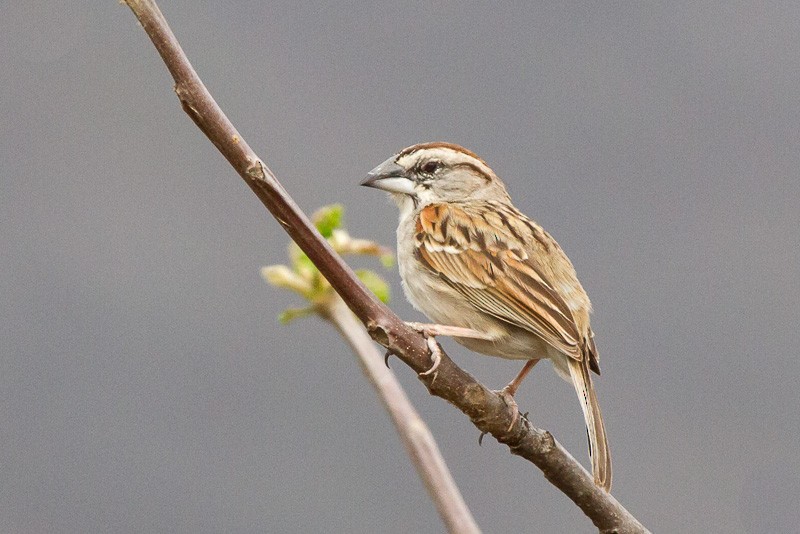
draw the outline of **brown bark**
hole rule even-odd
[[[383,359],[365,330],[338,295],[334,295],[322,308],[318,307],[318,312],[333,324],[355,352],[364,371],[390,415],[411,459],[449,532],[455,534],[478,534],[480,530],[462,497],[448,469],[430,430],[414,408],[394,375],[384,364]]]

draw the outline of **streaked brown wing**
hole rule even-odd
[[[417,220],[416,253],[419,260],[462,294],[477,309],[536,334],[559,351],[578,360],[582,360],[581,336],[572,313],[562,297],[556,292],[526,251],[525,239],[534,240],[534,226],[512,225],[517,213],[504,213],[500,206],[490,206],[474,211],[467,206],[450,204],[437,204],[424,207]]]

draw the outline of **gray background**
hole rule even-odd
[[[512,3],[253,2],[164,2],[165,13],[204,80],[230,117],[306,211],[336,200],[345,204],[350,232],[393,245],[397,210],[380,193],[356,186],[367,170],[407,144],[430,140],[456,141],[481,154],[506,182],[517,205],[553,233],[570,255],[595,305],[594,322],[604,373],[597,382],[614,456],[616,497],[657,532],[789,532],[800,525],[800,468],[797,328],[800,294],[800,4],[751,2],[585,3],[561,6]],[[259,266],[285,261],[286,235],[180,109],[164,66],[127,8],[109,2],[4,2],[0,24],[0,177],[0,329],[0,529],[4,532],[439,532],[443,528],[382,411],[341,339],[315,318],[281,327],[275,316],[299,300],[260,281]],[[396,362],[395,369],[434,432],[467,501],[486,532],[592,532],[582,514],[532,467],[489,438],[478,448],[476,429],[451,406],[430,397],[409,370]],[[586,464],[585,433],[575,392],[544,366],[522,386],[520,406]],[[517,372],[519,364],[478,356],[446,342],[454,359],[491,387],[501,387]],[[404,318],[422,319],[403,301],[396,270],[387,273],[396,295],[392,305]]]

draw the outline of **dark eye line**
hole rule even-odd
[[[487,182],[491,182],[491,177],[481,170],[477,165],[467,162],[458,163],[455,167],[462,167],[468,169],[476,175],[481,177]]]

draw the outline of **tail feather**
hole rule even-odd
[[[588,362],[569,358],[569,369],[571,378],[582,407],[589,439],[589,452],[592,464],[592,470],[595,483],[606,490],[610,491],[612,479],[612,467],[610,453],[606,436],[602,415],[589,371]]]

